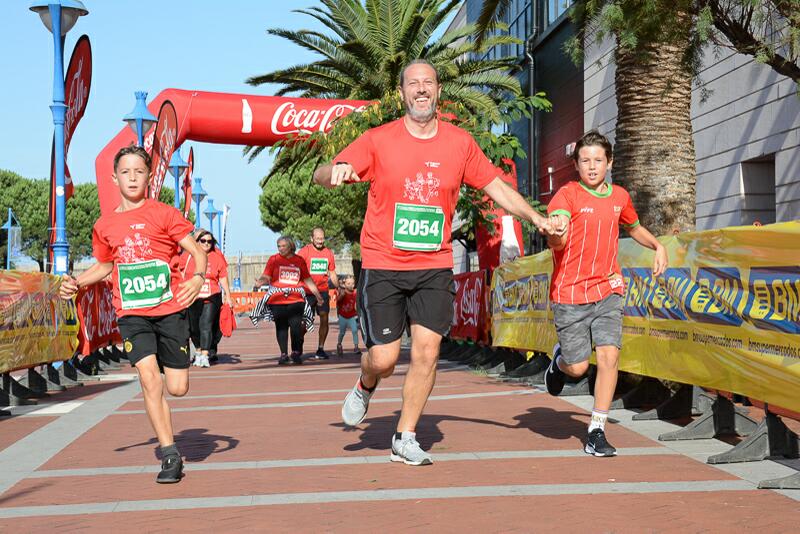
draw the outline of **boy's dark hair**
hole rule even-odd
[[[575,149],[573,153],[573,158],[575,162],[578,162],[580,149],[587,146],[599,146],[604,149],[607,159],[609,162],[613,160],[613,149],[611,144],[607,137],[601,134],[596,130],[591,130],[584,134],[576,143]]]
[[[144,148],[134,145],[130,145],[120,149],[114,157],[113,164],[114,171],[116,172],[118,165],[120,159],[127,155],[136,155],[143,159],[149,170],[151,166],[151,158]]]

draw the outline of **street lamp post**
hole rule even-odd
[[[157,121],[157,118],[147,109],[146,100],[148,93],[144,91],[135,91],[136,104],[132,111],[122,119],[124,120],[134,132],[137,137],[137,143],[139,147],[144,147],[144,136]]]
[[[14,239],[12,232],[20,230],[20,226],[18,221],[11,208],[9,206],[8,211],[8,216],[7,221],[1,228],[8,232],[7,245],[7,253],[6,270],[10,270],[11,260],[12,254],[17,254],[19,250],[15,250],[18,245],[19,239]]]
[[[180,209],[180,178],[188,167],[188,163],[181,158],[179,146],[173,153],[169,166],[170,171],[174,177],[175,183],[174,204],[175,208]]]
[[[223,211],[218,209],[216,210],[217,228],[218,232],[214,234],[217,241],[221,247],[222,241],[222,227],[221,227]]]
[[[206,191],[202,188],[202,179],[198,177],[194,179],[194,184],[192,190],[192,196],[195,201],[195,229],[199,229],[201,225],[200,216],[201,218],[200,205],[201,202],[207,195]]]
[[[65,97],[62,39],[75,24],[79,17],[89,13],[80,0],[40,0],[31,5],[30,9],[39,15],[44,25],[53,34],[54,50],[53,104],[50,106],[53,117],[54,126],[56,199],[55,204],[56,225],[55,229],[56,235],[53,245],[54,274],[65,274],[68,268],[69,246],[66,235],[65,207],[65,133],[64,128],[66,112]]]
[[[213,220],[217,217],[218,211],[215,207],[213,203],[213,199],[209,198],[207,200],[207,206],[204,212],[209,221],[209,231],[214,232]]]

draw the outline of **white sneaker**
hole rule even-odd
[[[207,368],[211,367],[210,366],[209,358],[207,354],[202,354],[204,355],[200,355],[201,365],[201,367]]]

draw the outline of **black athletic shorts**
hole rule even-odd
[[[132,366],[145,357],[155,353],[160,367],[164,367],[176,369],[186,369],[190,366],[189,343],[189,324],[186,309],[169,315],[152,317],[140,316],[127,316],[121,317],[117,320],[123,343],[124,349]]]
[[[306,299],[309,305],[312,309],[315,314],[324,313],[330,313],[330,296],[327,290],[325,291],[320,291],[323,301],[320,305],[317,301],[316,297],[310,293],[306,295]]]
[[[358,287],[358,308],[362,333],[367,346],[387,344],[400,339],[407,324],[417,324],[444,336],[450,331],[453,314],[453,303],[455,292],[452,269],[440,269],[401,271],[362,269]]]

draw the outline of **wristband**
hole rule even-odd
[[[205,280],[205,273],[201,272],[196,272],[192,274],[194,275],[192,276],[200,276],[201,278],[201,279]]]
[[[349,163],[344,161],[340,161],[338,162],[337,162],[333,165],[349,165]]]

